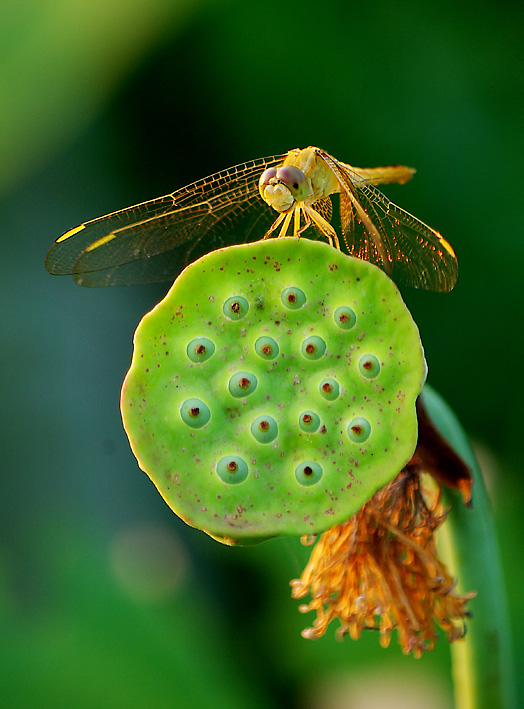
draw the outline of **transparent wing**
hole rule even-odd
[[[332,218],[333,212],[333,208],[330,196],[319,199],[311,207],[316,211],[325,219],[330,223]]]
[[[458,264],[453,249],[440,234],[391,202],[367,180],[346,165],[340,163],[323,151],[319,151],[320,155],[334,172],[341,186],[341,198],[340,207],[343,238],[350,254],[379,266],[395,281],[412,287],[443,292],[450,291],[455,285],[458,274]]]
[[[275,214],[259,196],[258,179],[263,171],[282,162],[286,154],[249,161],[217,173],[186,186],[171,194],[136,205],[87,222],[61,236],[50,249],[46,258],[46,269],[54,275],[72,275],[78,284],[88,286],[127,285],[174,279],[190,263],[206,253],[221,247],[261,239],[275,218]]]

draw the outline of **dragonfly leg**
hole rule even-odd
[[[300,225],[301,215],[301,207],[297,205],[294,210],[294,220],[293,235],[299,238],[302,232],[307,227],[306,225],[301,229]]]
[[[282,227],[278,235],[279,237],[283,237],[287,236],[287,231],[289,227],[293,213],[291,211],[287,213],[286,212]]]
[[[317,212],[310,207],[305,206],[304,209],[310,220],[314,222],[321,232],[327,239],[330,246],[337,248],[340,252],[340,245],[337,233],[331,224]]]
[[[265,234],[263,238],[265,239],[269,238],[278,227],[283,221],[284,220],[286,215],[284,214],[280,214]]]
[[[303,205],[295,207],[295,228],[294,235],[299,237],[312,225],[311,219],[307,211]],[[304,223],[302,227],[300,225],[300,217],[303,213]],[[298,217],[296,216],[298,212]]]

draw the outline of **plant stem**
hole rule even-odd
[[[482,474],[466,435],[451,410],[434,391],[427,386],[424,390],[424,402],[431,417],[438,430],[471,468],[473,473],[473,508],[465,507],[459,491],[443,488],[444,505],[452,508],[439,534],[439,544],[445,564],[458,579],[458,592],[477,591],[477,595],[468,605],[472,613],[466,638],[451,645],[452,669],[456,709],[512,709],[516,704],[510,627],[508,617],[504,582],[493,517]]]

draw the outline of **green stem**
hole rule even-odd
[[[460,492],[447,488],[443,491],[445,504],[451,511],[438,536],[444,562],[458,579],[459,592],[477,591],[477,595],[468,605],[473,616],[468,623],[466,639],[451,644],[452,669],[456,709],[512,709],[516,704],[510,625],[508,619],[505,588],[493,517],[482,474],[467,438],[454,414],[434,391],[427,386],[424,391],[424,401],[433,422],[441,433],[473,471],[473,508],[464,506]]]

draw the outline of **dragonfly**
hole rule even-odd
[[[404,184],[416,170],[400,165],[371,168],[354,167],[340,161],[318,147],[294,148],[283,154],[248,161],[194,182],[170,194],[135,205],[86,222],[64,233],[49,249],[45,266],[52,275],[72,275],[76,283],[85,286],[127,285],[172,280],[190,263],[215,249],[270,237],[301,236],[315,232],[315,236],[324,238],[334,247],[380,267],[398,284],[440,292],[449,292],[457,282],[458,266],[454,250],[441,234],[391,202],[376,186],[389,183]],[[339,195],[340,237],[332,224],[333,212],[332,195]]]

